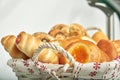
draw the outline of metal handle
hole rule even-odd
[[[98,8],[104,12],[106,16],[106,30],[107,36],[108,36],[110,40],[114,40],[114,35],[115,37],[114,32],[114,16],[113,18],[114,14],[113,16],[114,11],[110,8],[106,6],[100,5],[101,4],[103,4],[100,0],[87,0],[89,5],[93,7],[97,7]],[[99,5],[98,3],[99,3],[100,3]]]

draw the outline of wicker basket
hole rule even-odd
[[[119,57],[114,60],[110,62],[97,63],[95,62],[83,64],[80,63],[75,61],[73,57],[70,54],[57,44],[53,43],[47,43],[47,42],[43,44],[39,46],[39,47],[35,52],[33,58],[28,60],[18,59],[10,59],[7,64],[13,69],[13,72],[15,72],[17,77],[18,77],[18,80],[75,80],[92,79],[90,80],[99,79],[104,79],[114,80],[112,79],[119,80],[120,78],[120,57]],[[64,55],[64,57],[68,58],[70,61],[70,62],[75,66],[71,67],[67,64],[63,65],[58,64],[42,63],[38,61],[37,62],[37,57],[38,53],[44,48],[50,48],[58,51]]]

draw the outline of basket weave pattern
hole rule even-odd
[[[39,46],[39,47],[35,52],[32,59],[25,60],[21,59],[10,59],[7,64],[11,67],[18,77],[19,80],[63,80],[68,79],[66,80],[81,79],[92,79],[90,80],[99,79],[107,79],[111,80],[115,79],[119,80],[120,78],[120,57],[118,57],[114,60],[110,62],[106,62],[100,63],[94,62],[83,64],[80,63],[75,61],[73,57],[66,51],[61,47],[58,45],[54,43],[44,43],[44,44]],[[73,65],[73,67],[71,67],[67,64],[63,65],[57,64],[43,63],[38,61],[37,58],[38,53],[44,48],[50,48],[58,51],[63,54],[64,57],[68,58]]]

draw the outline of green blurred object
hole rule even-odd
[[[116,12],[120,20],[120,0],[99,0],[103,3],[104,3],[114,11]]]
[[[109,38],[109,39],[114,40],[115,39],[115,35],[114,28],[115,28],[114,23],[114,13],[116,13],[118,17],[118,20],[120,20],[120,0],[87,0],[88,4],[92,7],[95,7],[99,9],[105,13],[106,17],[106,32]]]
[[[113,12],[117,13],[117,14],[120,20],[120,0],[87,0],[89,4],[89,5],[99,7],[97,8],[101,9],[105,14],[106,12],[112,14],[111,12]],[[105,9],[101,6],[100,6],[95,3],[98,3],[105,4],[107,9]],[[108,9],[110,10],[107,10]]]

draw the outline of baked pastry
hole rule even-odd
[[[27,33],[23,31],[24,32],[20,32],[18,35],[16,39],[16,45],[18,49],[24,53],[29,57],[31,58],[32,57],[35,50],[35,48],[36,50],[41,43],[42,45],[42,41],[39,39],[30,34]]]
[[[64,24],[58,24],[54,26],[53,26],[48,33],[50,35],[56,38],[57,39],[64,39],[69,36],[69,26]]]
[[[46,49],[43,49],[40,53],[39,51],[38,57],[38,61],[45,63],[48,63],[59,64],[58,53],[57,55],[58,52],[54,50],[45,48]],[[43,42],[51,42],[55,40],[53,37],[44,32],[37,32],[32,35],[34,36]]]
[[[92,39],[96,41],[97,43],[101,40],[104,39],[105,40],[109,40],[108,36],[102,31],[98,31],[96,32],[92,35]]]
[[[117,56],[120,56],[120,40],[114,40],[112,41],[114,46],[115,46],[117,52]]]
[[[33,57],[34,52],[39,46],[40,45],[44,43],[45,42],[39,39],[41,38],[38,38],[32,35],[25,32],[20,32],[18,36],[17,37],[16,41],[16,45],[18,48],[20,50],[25,53],[25,54],[31,58]],[[40,52],[38,54],[38,61],[46,63],[51,63],[58,64],[59,62],[57,53],[53,50],[49,49],[45,49],[47,48],[44,49]]]
[[[54,38],[48,34],[44,32],[37,32],[33,33],[33,37],[34,36],[38,38],[42,41],[49,42],[53,40],[54,40]]]
[[[46,48],[43,49],[43,51],[42,49],[40,53],[39,51],[38,57],[38,61],[45,63],[59,64],[59,60],[57,52],[58,54],[58,52],[54,50]]]
[[[84,36],[88,36],[87,32],[84,27],[79,24],[75,23],[73,23],[69,25],[69,36],[75,36],[79,35]]]
[[[86,32],[85,28],[83,28],[80,24],[74,23],[73,23],[69,25],[62,24],[58,24],[52,27],[52,29],[47,33],[50,35],[56,38],[57,39],[65,39],[69,37],[81,35],[82,36],[88,36],[87,31]]]
[[[4,47],[4,48],[9,54],[12,58],[17,58],[28,59],[30,57],[28,57],[22,52],[17,48],[15,44],[16,36],[12,35],[6,35],[8,36],[4,36],[1,40],[1,42]]]
[[[117,52],[115,47],[113,43],[109,40],[103,40],[105,39],[101,40],[98,42],[97,46],[109,56],[111,60],[115,59],[117,56]]]
[[[51,30],[51,32],[49,34],[55,38],[55,40],[62,40],[68,37],[68,35],[66,35],[63,31],[56,29],[55,30]]]
[[[95,44],[90,41],[86,40],[79,40],[81,39],[77,40],[72,39],[68,41],[67,39],[66,43],[64,43],[64,45],[62,45],[64,48],[66,50],[73,56],[75,60],[81,63],[95,62],[99,62],[110,61],[110,60],[109,56],[98,48]],[[59,56],[60,64],[64,64],[69,63],[70,64],[69,60],[62,55],[60,53]],[[65,44],[66,46],[64,46]]]

